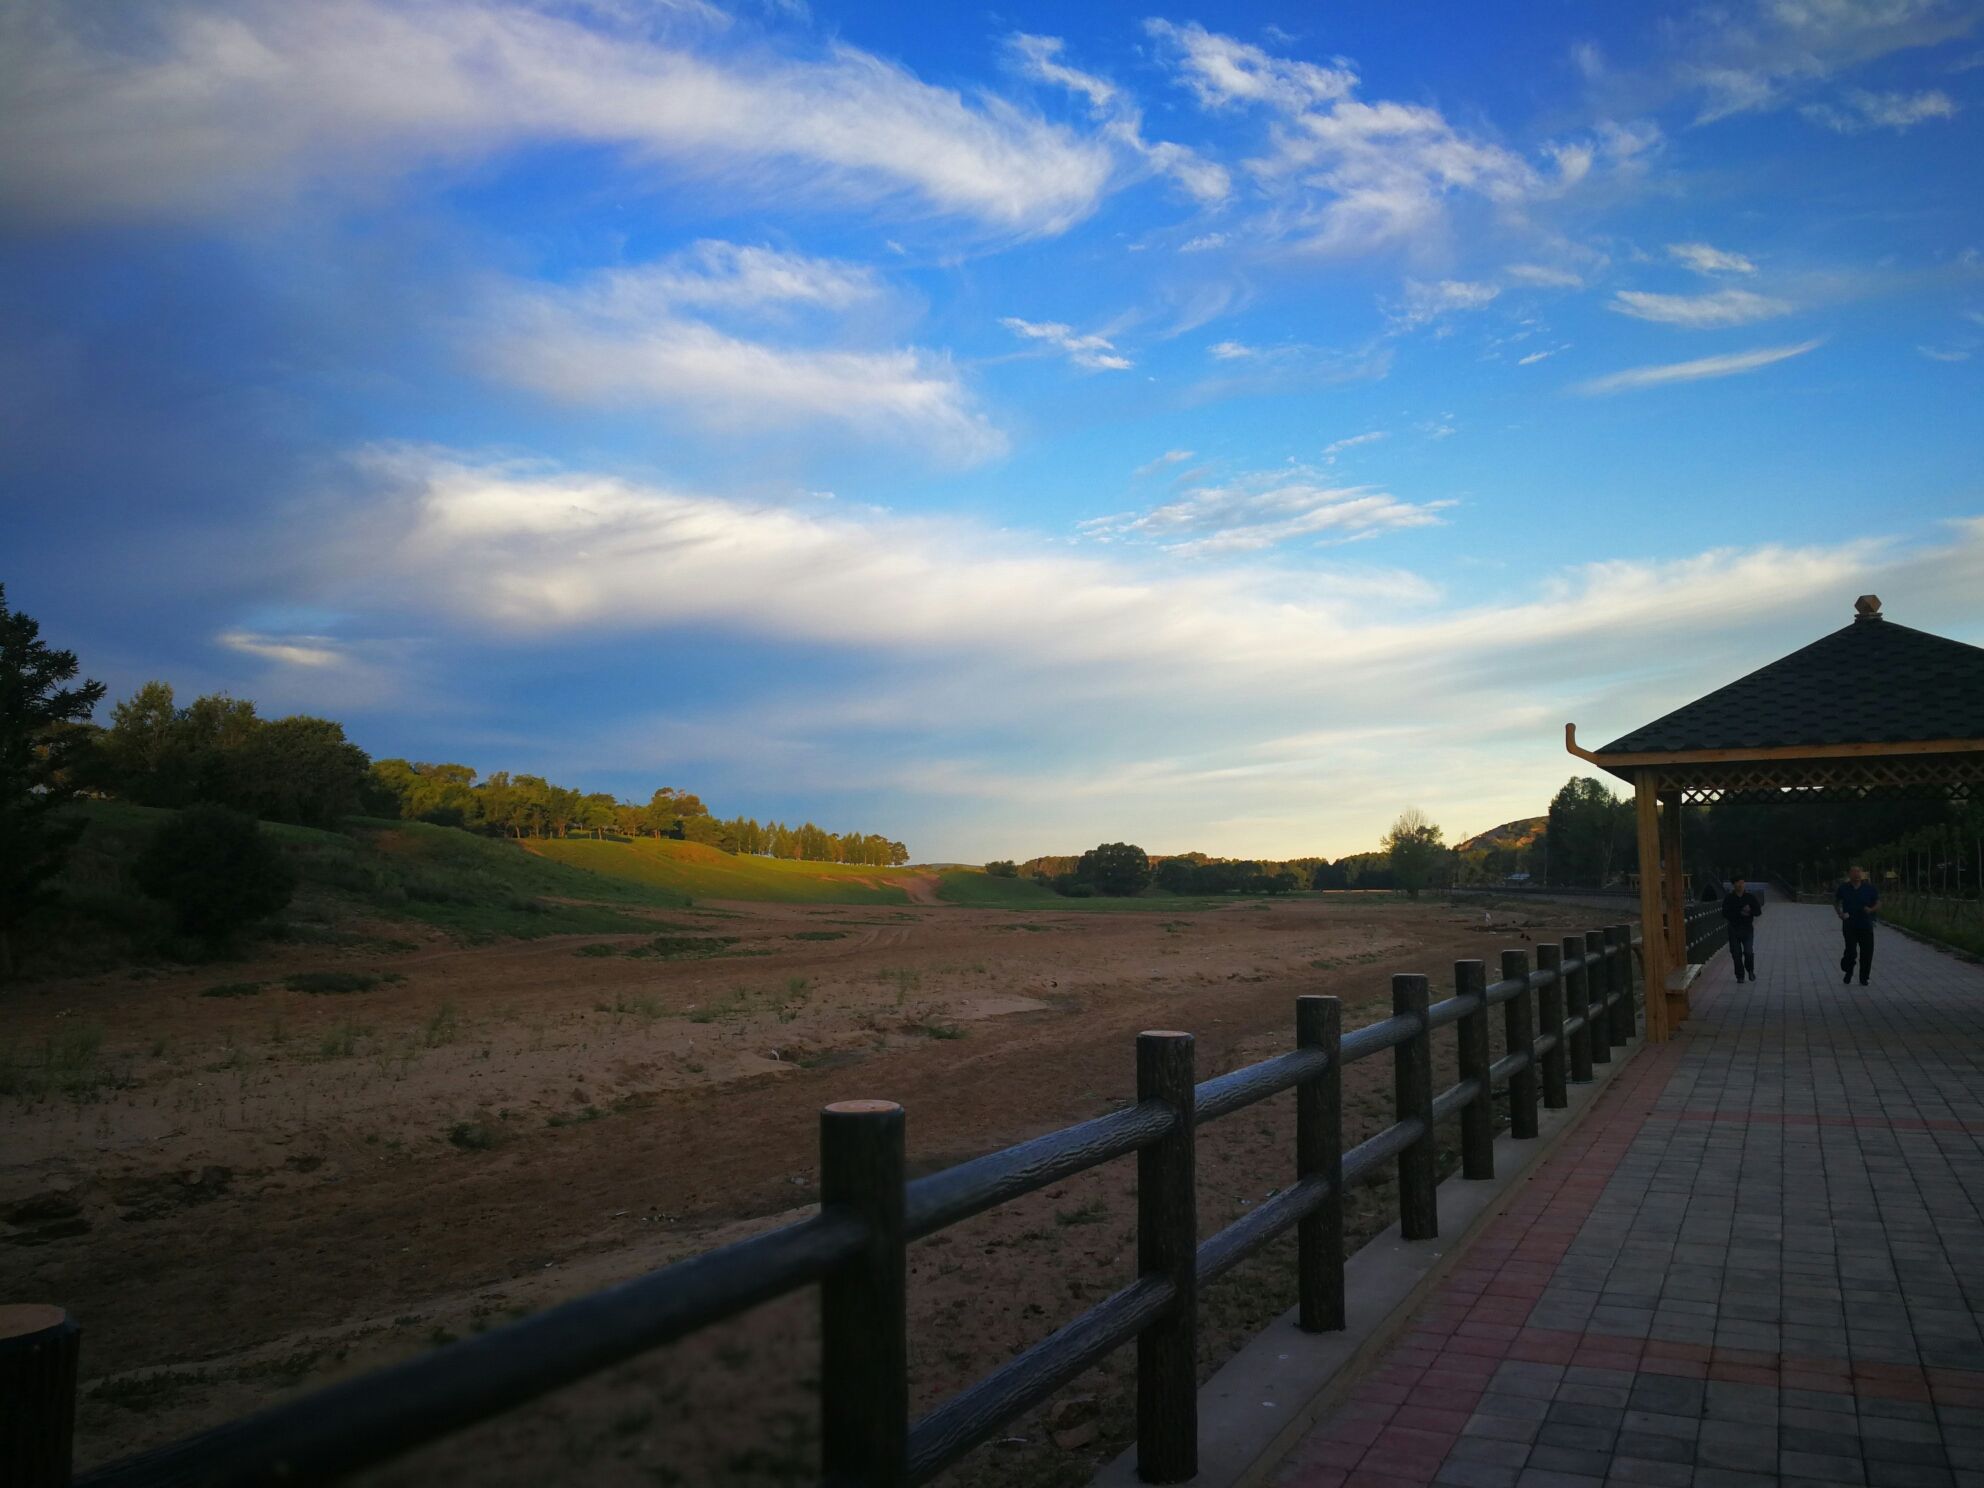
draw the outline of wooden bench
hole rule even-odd
[[[1669,1026],[1677,1025],[1686,1019],[1690,1011],[1689,990],[1705,969],[1702,963],[1691,963],[1668,973],[1664,987]]]

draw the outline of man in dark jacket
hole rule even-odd
[[[1863,867],[1854,866],[1849,869],[1848,878],[1835,890],[1835,907],[1841,921],[1844,941],[1844,953],[1840,962],[1844,983],[1852,983],[1857,958],[1860,985],[1866,986],[1869,980],[1874,947],[1875,910],[1880,902],[1876,886],[1866,878]]]
[[[1758,897],[1747,890],[1746,880],[1738,877],[1722,900],[1722,911],[1728,926],[1728,945],[1735,968],[1736,982],[1755,979],[1754,950],[1755,921],[1762,914],[1762,904]]]

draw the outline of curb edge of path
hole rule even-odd
[[[1452,1271],[1491,1221],[1503,1213],[1537,1170],[1584,1122],[1606,1091],[1651,1047],[1637,1029],[1633,1041],[1614,1050],[1611,1063],[1595,1066],[1593,1082],[1570,1086],[1570,1103],[1561,1111],[1539,1110],[1539,1137],[1520,1141],[1504,1133],[1495,1139],[1496,1178],[1487,1180],[1447,1179],[1437,1188],[1440,1238],[1407,1243],[1395,1223],[1359,1248],[1346,1264],[1347,1327],[1338,1333],[1312,1334],[1300,1332],[1293,1307],[1260,1331],[1199,1387],[1200,1467],[1193,1488],[1257,1488],[1398,1337],[1436,1286]],[[1092,1488],[1141,1488],[1134,1444],[1094,1474]]]

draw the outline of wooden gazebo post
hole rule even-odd
[[[1648,770],[1635,778],[1637,845],[1639,863],[1642,935],[1642,966],[1647,1037],[1654,1042],[1664,1041],[1668,1035],[1664,989],[1673,964],[1668,954],[1664,930],[1665,898],[1662,868],[1662,844],[1657,775]]]

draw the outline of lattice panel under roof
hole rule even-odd
[[[1781,802],[1817,799],[1935,799],[1968,800],[1984,798],[1984,754],[1782,760],[1673,766],[1662,771],[1662,786],[1680,791],[1687,802]]]

